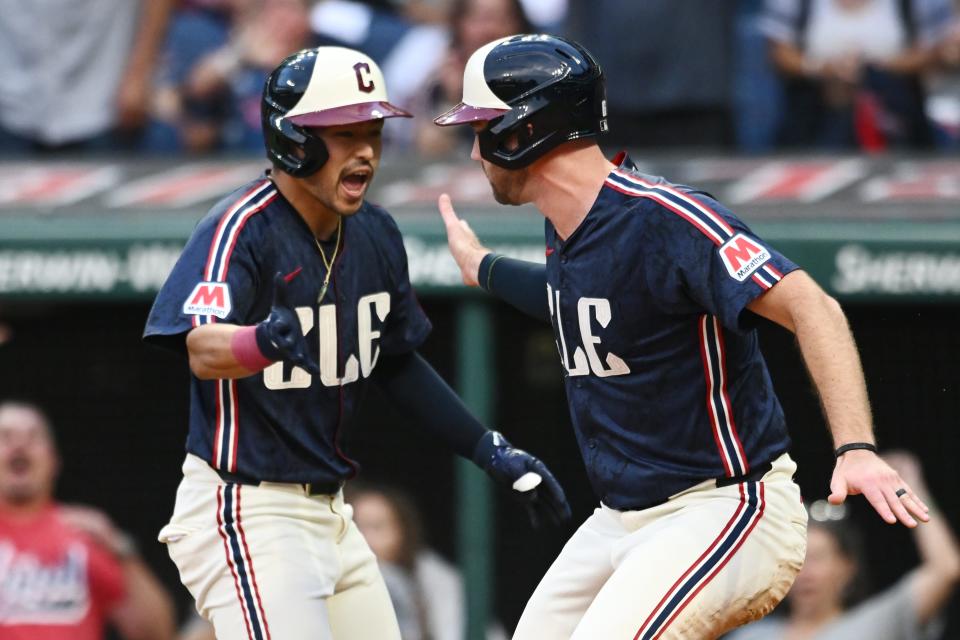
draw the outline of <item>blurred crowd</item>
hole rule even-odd
[[[0,401],[0,637],[11,640],[104,640],[109,628],[126,640],[214,640],[213,627],[193,612],[176,631],[174,601],[139,554],[140,544],[157,544],[151,539],[134,540],[105,513],[88,505],[62,503],[56,497],[56,483],[62,463],[53,426],[41,407],[22,401]],[[918,459],[907,452],[889,452],[884,457],[931,508],[931,521],[912,531],[919,563],[885,590],[870,588],[867,568],[886,559],[867,557],[863,539],[845,509],[822,500],[810,502],[806,561],[784,604],[769,617],[726,636],[731,640],[839,640],[862,639],[908,640],[941,638],[946,606],[960,577],[960,547],[950,527],[949,518],[937,508]],[[466,585],[457,567],[427,545],[423,522],[412,497],[393,486],[354,481],[344,491],[355,521],[377,558],[405,640],[461,640],[466,630]],[[487,640],[506,640],[504,627],[491,621],[486,634]]]
[[[288,54],[311,45],[341,45],[363,50],[383,67],[392,101],[420,117],[388,129],[388,147],[428,157],[450,153],[464,134],[430,126],[432,117],[459,100],[463,65],[471,52],[484,43],[509,34],[536,31],[563,34],[583,42],[603,63],[607,75],[612,143],[639,148],[700,147],[759,152],[788,148],[882,151],[888,149],[955,149],[960,147],[960,25],[954,0],[589,0],[127,0],[45,0],[27,3],[0,0],[0,152],[6,155],[69,151],[128,151],[157,154],[261,154],[259,98],[266,73]]]

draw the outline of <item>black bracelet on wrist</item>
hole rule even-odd
[[[838,458],[846,452],[859,449],[868,450],[874,453],[879,453],[876,445],[866,442],[852,442],[838,447],[834,452],[835,458]]]

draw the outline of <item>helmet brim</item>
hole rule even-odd
[[[463,124],[474,122],[491,120],[500,116],[509,111],[508,109],[477,107],[466,104],[461,102],[461,103],[444,113],[438,116],[434,119],[434,123],[439,126],[447,126]]]
[[[376,101],[348,105],[285,117],[296,126],[308,127],[322,127],[344,125],[395,117],[414,117],[410,113],[385,101]]]

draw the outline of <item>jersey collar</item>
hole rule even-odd
[[[638,167],[630,157],[626,151],[622,150],[621,149],[611,161],[613,164],[617,165],[617,168],[629,171],[637,171]]]

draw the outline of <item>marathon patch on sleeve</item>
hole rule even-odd
[[[759,268],[770,259],[771,255],[767,249],[754,240],[741,233],[740,232],[719,248],[720,256],[730,276],[738,281],[743,282],[748,278]]]
[[[210,315],[225,319],[229,314],[232,307],[229,285],[224,282],[200,282],[188,297],[183,306],[183,314],[188,315]]]

